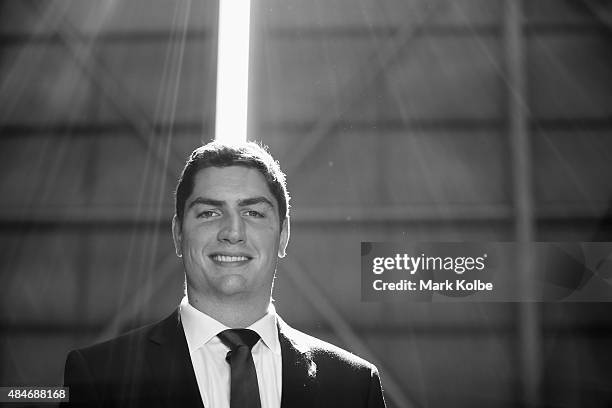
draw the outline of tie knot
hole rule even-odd
[[[218,336],[222,342],[232,350],[234,350],[241,346],[247,346],[250,350],[257,343],[260,337],[255,331],[248,329],[230,329],[220,332]]]

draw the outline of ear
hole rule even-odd
[[[280,238],[278,252],[278,258],[284,258],[286,254],[286,248],[289,241],[290,233],[290,220],[288,216],[283,222],[280,234]]]
[[[175,214],[172,220],[172,232],[175,249],[176,254],[179,258],[182,257],[182,230],[181,223]]]

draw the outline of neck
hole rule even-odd
[[[226,326],[233,328],[245,328],[251,325],[265,315],[269,306],[270,300],[266,299],[254,303],[252,300],[246,301],[238,299],[231,301],[216,302],[196,295],[187,291],[188,300],[191,306],[213,318]]]

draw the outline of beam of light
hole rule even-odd
[[[215,133],[215,139],[226,142],[237,142],[246,141],[247,137],[248,70],[249,52],[250,0],[219,0],[219,21],[218,44],[216,110]]]

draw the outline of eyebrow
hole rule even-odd
[[[272,202],[267,198],[263,196],[260,196],[256,197],[239,200],[238,205],[242,207],[247,206],[263,203],[268,205],[273,208],[274,206]]]
[[[222,207],[225,202],[220,200],[218,200],[202,197],[197,197],[192,201],[190,202],[187,209],[189,209],[197,205],[209,205],[215,207]],[[274,206],[272,202],[267,198],[263,196],[259,196],[255,197],[238,200],[238,206],[243,207],[263,203],[268,205],[273,208]]]
[[[224,201],[216,200],[202,197],[198,197],[189,203],[188,210],[196,205],[208,205],[216,207],[220,207],[223,206]]]

